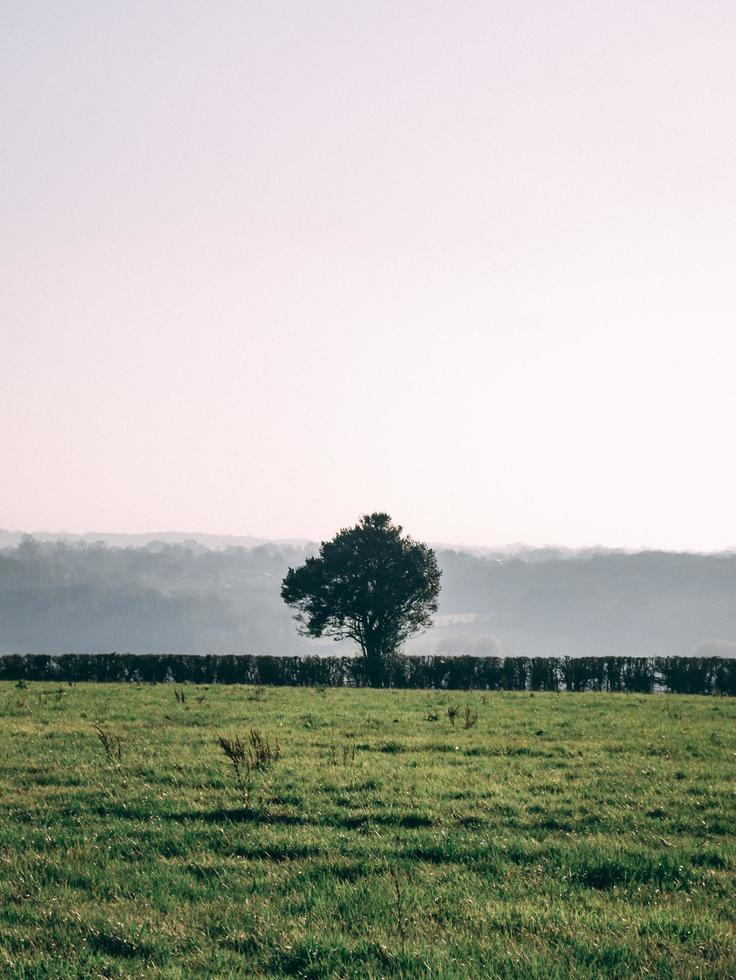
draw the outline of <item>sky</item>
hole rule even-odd
[[[552,0],[548,3],[457,0],[126,1],[2,0],[0,27],[0,526],[27,530],[137,532],[173,530],[321,539],[375,509],[387,511],[414,536],[437,542],[716,550],[736,545],[736,76],[736,6],[729,0]]]

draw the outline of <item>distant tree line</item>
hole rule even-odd
[[[291,612],[279,594],[286,574],[318,553],[317,547],[270,545],[212,551],[195,543],[152,542],[138,548],[37,540],[27,535],[17,546],[0,548],[0,654],[24,651],[42,654],[123,650],[133,653],[229,654],[240,651],[277,656],[351,655],[349,642],[296,634]],[[721,555],[590,553],[575,554],[549,550],[525,552],[515,556],[496,553],[481,556],[443,549],[436,551],[442,586],[432,630],[408,640],[402,652],[411,655],[525,656],[682,656],[733,657],[736,653],[736,554]]]
[[[444,690],[591,691],[634,693],[671,693],[736,696],[736,659],[692,657],[598,657],[524,658],[411,656],[395,658],[383,679],[383,687]],[[211,655],[211,656],[111,654],[20,655],[0,655],[0,680],[17,681],[76,682],[80,681],[148,683],[239,684],[287,686],[365,687],[375,683],[362,658]]]

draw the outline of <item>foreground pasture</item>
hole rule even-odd
[[[736,975],[736,795],[736,701],[716,698],[583,694],[470,693],[186,686],[179,698],[171,686],[31,684],[25,688],[0,684],[0,975],[11,977],[586,977],[590,976],[727,977]],[[247,735],[253,727],[280,744],[280,759],[254,776],[246,806],[217,736]],[[97,722],[111,740],[108,756],[93,726]],[[453,726],[447,708],[459,707]]]

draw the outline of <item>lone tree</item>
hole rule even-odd
[[[300,568],[290,568],[282,583],[281,596],[295,610],[300,634],[313,637],[330,636],[337,640],[352,639],[358,644],[372,682],[380,682],[388,664],[408,637],[431,626],[431,613],[436,612],[440,575],[434,550],[402,534],[402,527],[392,524],[389,514],[375,513],[362,517],[355,527],[341,530],[332,540],[321,544],[318,556],[309,557]]]

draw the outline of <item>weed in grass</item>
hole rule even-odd
[[[330,760],[333,765],[338,765],[347,766],[354,765],[356,758],[356,747],[354,743],[348,743],[340,746],[332,745],[330,751]]]
[[[254,776],[269,769],[280,757],[280,746],[277,741],[272,745],[268,738],[255,729],[251,729],[247,739],[243,740],[237,735],[231,737],[219,736],[218,744],[231,764],[244,806],[250,805]]]
[[[122,760],[122,741],[121,737],[115,734],[107,727],[101,723],[93,723],[93,728],[109,762],[114,765],[119,766]]]
[[[447,709],[447,715],[452,727],[455,728],[455,722],[457,718],[459,713],[460,707],[459,705],[449,705]]]
[[[400,942],[402,954],[405,954],[405,949],[407,937],[407,920],[403,882],[397,869],[393,864],[389,864],[388,873],[391,882],[393,902],[393,912],[396,929]]]
[[[681,720],[682,716],[681,709],[679,705],[672,703],[670,698],[665,696],[663,699],[665,710],[668,716],[668,717]]]
[[[478,722],[478,710],[472,709],[470,705],[466,705],[463,718],[463,728],[467,730],[473,727]]]

